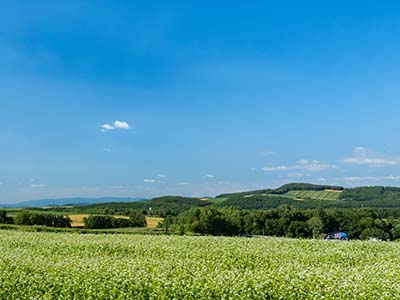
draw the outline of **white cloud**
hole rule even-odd
[[[359,165],[364,165],[374,167],[400,166],[400,157],[390,157],[383,155],[371,150],[360,146],[354,148],[352,157],[343,158],[342,162],[346,164]]]
[[[114,127],[116,128],[125,129],[129,129],[130,127],[130,126],[127,122],[123,121],[118,121],[118,120],[114,122]]]
[[[191,183],[187,182],[178,182],[177,185],[188,185]]]
[[[356,146],[354,149],[354,153],[364,153],[368,151],[367,148],[360,146]]]
[[[378,167],[391,166],[396,166],[400,165],[400,159],[377,158],[357,157],[349,157],[349,158],[342,159],[344,163],[349,164],[362,165],[366,165]]]
[[[168,177],[164,174],[158,174],[157,176],[160,178],[165,178]]]
[[[104,148],[103,150],[106,152],[110,152],[113,151],[109,148]]]
[[[204,177],[208,178],[212,179],[210,178],[214,178],[216,177],[212,174],[206,174],[206,176]]]
[[[374,181],[378,181],[376,182],[383,181],[400,181],[400,176],[397,176],[390,175],[386,176],[358,176],[348,177],[344,177],[343,180],[347,182],[357,182]]]
[[[290,166],[280,165],[282,166],[277,166],[265,167],[261,169],[264,171],[270,172],[279,171],[288,171],[297,169],[298,168],[297,164],[296,166]]]
[[[114,126],[111,125],[106,123],[107,124],[103,124],[102,127],[101,125],[102,131],[106,131],[115,129]]]
[[[297,162],[297,164],[291,165],[286,165],[274,166],[266,167],[262,168],[262,170],[267,172],[286,171],[294,171],[296,170],[301,171],[316,172],[323,171],[325,170],[338,168],[337,166],[329,164],[322,163],[316,160],[310,160],[302,159]]]
[[[155,183],[158,181],[154,179],[144,179],[144,182],[147,183]]]
[[[128,123],[124,121],[120,121],[116,120],[113,124],[110,124],[106,123],[101,126],[101,131],[103,132],[112,131],[110,130],[120,129],[127,130],[131,128],[131,127]]]

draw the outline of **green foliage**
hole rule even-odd
[[[394,201],[398,206],[400,202],[400,188],[391,187],[375,186],[371,187],[360,187],[348,189],[345,189],[341,195],[341,199],[349,201],[369,201],[378,200],[383,202]]]
[[[133,211],[141,213],[145,215],[162,217],[171,216],[175,216],[183,212],[188,210],[192,207],[201,207],[211,205],[211,203],[197,198],[193,198],[176,196],[164,196],[166,197],[161,197],[139,202],[115,202],[94,204],[74,207],[73,210],[74,213],[83,213],[103,215],[128,215]],[[66,211],[71,212],[70,209],[59,207],[61,208],[52,208],[52,210],[61,211]]]
[[[318,238],[325,233],[337,231],[346,231],[352,239],[359,239],[378,238],[384,240],[392,240],[400,238],[400,219],[392,216],[387,219],[369,209],[298,209],[287,205],[283,205],[278,208],[265,211],[251,211],[232,209],[217,209],[213,207],[199,208],[194,208],[182,215],[178,220],[178,224],[189,232],[197,233],[207,235],[262,235],[299,238]]]
[[[91,215],[87,218],[84,219],[85,223],[85,228],[90,229],[107,229],[114,228],[137,227],[146,227],[146,220],[144,215],[133,210],[129,216],[129,219],[123,218],[115,218],[111,216],[95,215]]]
[[[114,218],[109,216],[92,215],[87,218],[84,219],[85,224],[85,228],[90,229],[101,229],[114,228],[115,225],[119,225],[121,223],[120,222],[116,220],[114,222]]]
[[[233,196],[237,196],[254,195],[262,195],[271,193],[274,190],[270,189],[264,189],[262,190],[248,191],[244,192],[234,193],[227,193],[219,195],[215,198],[229,198]]]
[[[136,211],[132,211],[129,215],[129,221],[132,227],[146,227],[147,223],[146,220],[145,215],[141,213]]]
[[[65,228],[71,227],[71,220],[66,216],[52,214],[34,213],[27,211],[21,210],[15,218],[15,224],[20,225],[41,225],[50,227]]]
[[[14,222],[13,218],[12,218],[8,216],[7,215],[7,211],[5,210],[0,210],[0,224],[13,224]]]

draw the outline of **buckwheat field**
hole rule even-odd
[[[400,244],[385,242],[329,242],[317,240],[304,240],[252,238],[196,237],[134,235],[84,235],[64,233],[41,233],[6,231],[0,232],[0,299],[400,299]]]

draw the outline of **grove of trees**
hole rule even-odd
[[[132,211],[129,216],[129,218],[115,218],[111,216],[97,215],[92,215],[85,219],[85,228],[90,229],[104,229],[113,228],[136,227],[146,227],[146,220],[144,215],[136,211]]]
[[[67,228],[71,227],[71,221],[69,217],[61,215],[52,214],[34,213],[27,211],[22,211],[16,215],[14,221],[16,225],[39,225],[51,227]]]
[[[392,217],[384,218],[371,209],[299,209],[284,205],[278,208],[262,211],[252,211],[233,209],[219,209],[214,207],[198,208],[194,208],[174,220],[178,231],[184,229],[185,232],[191,232],[209,235],[261,235],[285,237],[300,238],[321,238],[325,233],[337,231],[345,231],[354,239],[362,239],[375,238],[385,240],[392,240],[400,238],[400,219]]]

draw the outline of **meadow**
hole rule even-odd
[[[389,242],[330,242],[318,240],[304,240],[269,238],[239,238],[183,236],[116,235],[28,232],[0,230],[0,299],[323,299],[400,299],[400,244]]]

